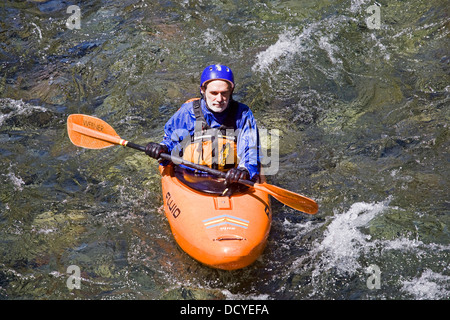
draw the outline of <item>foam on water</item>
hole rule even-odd
[[[371,4],[371,1],[369,0],[353,0],[351,1],[350,12],[351,12],[355,13],[359,11],[363,8],[363,5],[366,6],[369,4]]]
[[[255,62],[251,69],[255,72],[264,72],[273,64],[277,61],[284,60],[279,68],[284,69],[289,68],[292,58],[296,55],[309,54],[316,55],[317,50],[324,51],[333,65],[343,63],[335,55],[341,49],[336,45],[332,43],[338,30],[344,27],[350,21],[356,19],[343,15],[338,16],[332,16],[318,22],[313,22],[307,25],[301,30],[294,28],[290,28],[280,33],[277,42],[258,54]]]
[[[450,292],[449,288],[450,284],[450,277],[437,273],[436,273],[429,269],[426,269],[421,275],[420,277],[414,278],[410,280],[405,280],[401,283],[403,284],[402,290],[414,296],[414,298],[419,300],[438,299],[448,299],[450,296]]]
[[[23,186],[25,183],[20,176],[18,176],[14,173],[13,168],[11,163],[8,172],[8,174],[2,174],[2,175],[7,177],[12,183],[16,191],[21,191],[23,190]]]
[[[46,108],[39,106],[32,105],[21,100],[16,100],[8,98],[2,98],[0,101],[0,127],[3,125],[4,121],[14,116],[19,115],[29,115],[36,111],[40,111],[43,112],[48,111]]]
[[[244,300],[242,299],[249,300],[271,300],[272,298],[267,294],[244,295],[240,294],[234,294],[230,292],[231,291],[224,289],[226,290],[222,290],[222,292],[225,296],[227,300]]]
[[[278,36],[278,40],[256,56],[256,60],[252,67],[252,72],[265,72],[270,69],[273,72],[286,71],[293,68],[298,68],[305,60],[315,68],[335,79],[337,71],[347,73],[349,72],[348,67],[344,67],[343,59],[352,59],[350,55],[343,55],[347,49],[345,42],[340,40],[342,30],[347,30],[349,25],[365,25],[368,14],[365,10],[369,7],[370,2],[363,0],[352,1],[351,7],[343,8],[342,11],[330,13],[327,18],[307,24],[301,29],[291,27],[281,32]],[[362,36],[363,46],[366,51],[365,55],[375,55],[381,57],[384,61],[389,62],[391,58],[393,47],[385,44],[385,40],[370,30]],[[322,59],[325,54],[332,66],[327,65]],[[387,24],[383,24],[382,29],[388,29],[392,28]],[[298,64],[300,56],[302,59],[302,63]],[[272,70],[274,65],[276,70]]]
[[[444,263],[431,264],[427,262],[438,256],[445,256],[450,250],[450,246],[433,243],[426,243],[420,240],[403,236],[393,239],[377,239],[368,232],[371,222],[390,212],[403,209],[390,206],[392,198],[390,197],[384,201],[375,203],[357,202],[344,212],[336,212],[323,223],[315,224],[305,223],[300,228],[300,224],[285,223],[284,228],[291,230],[297,226],[299,240],[315,230],[325,229],[323,238],[318,238],[312,244],[308,254],[295,260],[291,267],[291,271],[302,274],[311,273],[312,296],[327,297],[329,293],[323,287],[324,282],[331,288],[341,280],[355,278],[361,280],[361,287],[365,287],[368,274],[367,267],[373,263],[381,269],[383,283],[385,291],[384,297],[395,297],[410,294],[416,299],[445,299],[450,297],[450,278],[444,274],[448,269]],[[421,270],[398,261],[391,261],[393,257],[401,256],[405,262],[418,260],[428,267]],[[402,271],[397,270],[402,267]]]
[[[305,42],[308,38],[313,28],[312,26],[307,28],[299,35],[295,35],[295,31],[291,29],[284,32],[279,35],[278,41],[274,44],[270,46],[264,51],[258,54],[256,58],[256,61],[252,68],[253,72],[261,72],[267,70],[271,64],[283,57],[288,57],[300,53],[307,48]]]
[[[217,30],[210,28],[209,28],[204,31],[203,35],[203,39],[206,46],[214,50],[220,54],[223,54],[225,49],[230,43],[229,39],[226,38],[223,34],[223,33]]]
[[[323,240],[315,246],[314,252],[321,252],[321,271],[336,268],[339,273],[346,273],[351,274],[362,267],[358,261],[358,259],[363,251],[367,250],[374,245],[370,240],[371,236],[362,233],[359,228],[366,226],[372,219],[381,214],[388,206],[388,201],[380,203],[371,203],[359,202],[352,205],[349,210],[343,213],[335,215],[333,220],[328,226]]]

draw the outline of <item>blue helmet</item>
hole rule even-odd
[[[235,84],[234,83],[234,77],[232,72],[230,68],[224,65],[217,64],[215,65],[211,65],[205,68],[202,73],[201,78],[200,85],[201,89],[205,84],[207,82],[213,80],[223,80],[228,82],[232,85],[232,89],[234,89]]]

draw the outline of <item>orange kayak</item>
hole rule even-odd
[[[271,225],[272,215],[269,197],[267,193],[250,188],[244,191],[231,195],[230,197],[202,192],[189,187],[176,178],[173,165],[160,167],[165,213],[176,241],[181,248],[194,259],[210,267],[227,270],[233,270],[243,268],[253,263],[262,253],[266,245]]]

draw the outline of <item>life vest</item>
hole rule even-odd
[[[198,98],[189,100],[186,102],[193,102],[193,109],[195,116],[195,126],[193,135],[191,135],[191,143],[183,151],[182,157],[186,160],[197,164],[204,165],[217,170],[226,171],[237,166],[238,161],[237,156],[237,135],[235,125],[235,117],[238,107],[238,103],[232,99],[230,102],[228,113],[223,124],[217,128],[211,128],[207,123],[201,108],[201,100]]]

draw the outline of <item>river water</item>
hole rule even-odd
[[[387,1],[237,0],[3,1],[0,5],[0,299],[9,299],[449,299],[450,295],[449,112],[449,1]],[[297,212],[273,199],[273,224],[267,248],[259,260],[246,269],[230,272],[211,269],[191,259],[177,247],[162,210],[161,190],[157,162],[134,150],[117,147],[91,151],[73,146],[66,133],[66,118],[71,113],[84,113],[102,118],[114,127],[121,137],[140,144],[162,140],[163,125],[185,100],[197,96],[200,71],[210,63],[225,63],[233,69],[237,83],[235,98],[251,106],[261,130],[280,130],[279,170],[268,178],[269,182],[317,200],[320,210],[313,216]],[[70,289],[71,265],[80,268],[81,286]],[[73,4],[80,10],[66,11]]]

